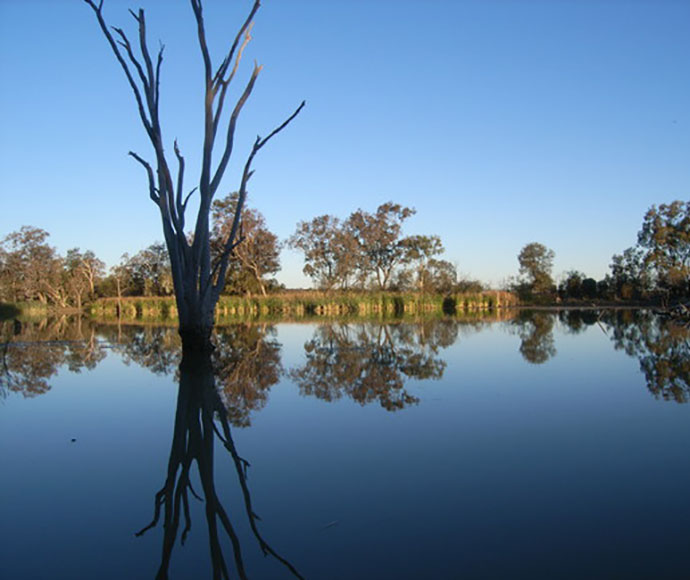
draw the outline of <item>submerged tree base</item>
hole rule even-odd
[[[212,328],[205,329],[201,328],[194,328],[190,329],[180,328],[178,332],[181,338],[183,350],[183,358],[195,359],[200,356],[208,356],[213,352],[214,346],[211,338],[212,332]]]

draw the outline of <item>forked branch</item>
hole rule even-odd
[[[245,164],[238,194],[238,199],[231,230],[225,243],[223,254],[224,258],[220,260],[219,273],[217,278],[215,284],[209,283],[209,287],[213,286],[213,290],[216,296],[219,296],[223,289],[228,265],[228,258],[232,250],[236,245],[236,238],[241,222],[242,212],[246,197],[248,181],[254,173],[251,167],[255,156],[270,140],[290,124],[297,116],[306,104],[303,100],[298,108],[280,125],[277,127],[265,138],[257,137]]]

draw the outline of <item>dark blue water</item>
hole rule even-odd
[[[690,330],[647,313],[528,313],[500,322],[462,322],[241,325],[220,329],[212,388],[204,370],[178,370],[181,356],[175,332],[168,329],[46,322],[4,327],[0,413],[0,577],[9,579],[210,578],[281,578],[346,579],[363,578],[687,578],[690,574],[690,406]],[[160,504],[159,520],[139,537],[134,535],[153,522],[157,491],[164,488],[169,465],[177,465],[171,502]],[[187,450],[189,482],[179,483],[185,465],[171,460],[181,448]]]

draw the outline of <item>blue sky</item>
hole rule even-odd
[[[305,98],[307,107],[293,124],[260,153],[251,185],[250,203],[264,214],[269,228],[284,240],[301,221],[326,213],[344,218],[359,207],[371,211],[388,199],[416,208],[417,214],[406,223],[405,234],[440,234],[449,259],[465,274],[495,284],[517,271],[517,254],[524,244],[537,240],[556,251],[555,275],[574,268],[598,278],[606,274],[611,256],[634,244],[645,211],[652,205],[690,197],[690,2],[665,0],[326,0],[264,0],[238,80],[246,79],[254,58],[265,66],[239,125],[235,160],[226,176],[223,192],[235,191],[239,182],[238,168],[257,133],[265,135]],[[110,265],[162,238],[157,209],[147,196],[145,174],[127,155],[128,150],[151,156],[126,82],[100,33],[90,9],[81,0],[0,0],[0,236],[30,224],[50,231],[50,242],[63,252],[74,246],[92,250]],[[169,150],[176,137],[189,163],[188,180],[195,173],[201,137],[201,69],[191,9],[185,0],[104,0],[109,23],[134,30],[126,8],[146,8],[151,44],[166,44],[162,88],[164,128]],[[248,0],[205,0],[205,12],[213,51],[218,60],[252,3]],[[300,253],[284,251],[279,279],[290,286],[306,286]]]

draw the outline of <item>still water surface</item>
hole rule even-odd
[[[523,313],[511,320],[463,322],[450,319],[419,323],[243,324],[219,328],[213,371],[198,360],[183,364],[175,329],[51,321],[3,325],[0,391],[0,577],[10,579],[296,578],[325,579],[487,578],[687,578],[690,574],[690,405],[690,329],[650,313],[600,312]]]

